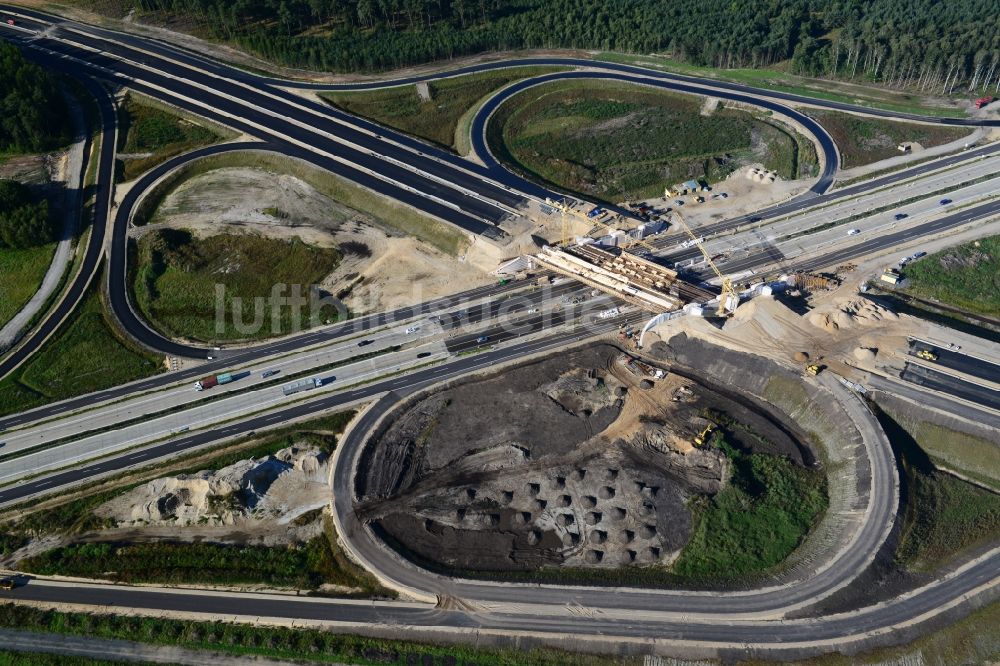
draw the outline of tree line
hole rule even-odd
[[[284,65],[334,71],[377,71],[486,51],[529,48],[581,48],[641,53],[664,52],[697,65],[758,68],[789,61],[793,73],[872,82],[936,93],[1000,91],[1000,15],[993,0],[774,0],[738,3],[732,0],[399,0],[83,0],[108,12],[123,13],[132,9],[188,21],[194,30],[238,43],[261,56]]]
[[[69,123],[68,108],[53,75],[37,65],[26,60],[18,49],[9,43],[0,40],[0,153],[31,153],[52,149],[68,143],[71,133]]]

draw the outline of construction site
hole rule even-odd
[[[548,567],[631,569],[637,566],[668,565],[679,557],[691,537],[696,502],[717,495],[735,476],[730,458],[714,444],[721,436],[742,451],[781,456],[804,468],[812,465],[815,457],[796,428],[745,396],[718,389],[678,367],[667,371],[608,344],[598,344],[516,367],[499,375],[469,380],[406,405],[366,446],[364,469],[358,479],[359,515],[399,551],[428,567],[466,572],[541,571]]]

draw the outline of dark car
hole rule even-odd
[[[375,341],[373,340],[363,340],[358,343],[357,344],[358,347],[364,347],[373,343]]]
[[[279,369],[270,369],[262,372],[262,378],[267,378],[275,375],[281,372]]]
[[[490,337],[486,336],[481,336],[476,339],[477,344],[478,343],[484,343],[488,341]]]
[[[418,359],[422,358],[426,358],[430,356],[431,356],[431,352],[422,352],[417,355]]]
[[[897,221],[903,220],[909,216],[905,213],[898,213],[894,215],[894,219]]]
[[[952,203],[952,200],[948,198],[944,198],[939,201],[939,205],[948,205],[948,204]]]

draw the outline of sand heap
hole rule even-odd
[[[326,480],[327,456],[313,447],[291,446],[265,458],[243,460],[217,470],[203,470],[196,473],[155,479],[105,503],[96,509],[95,515],[113,520],[120,526],[141,525],[230,525],[249,520],[275,517],[289,519],[305,510],[321,506],[330,500],[331,490]]]
[[[897,315],[886,308],[870,300],[857,297],[837,301],[828,308],[818,309],[809,314],[808,320],[811,324],[827,332],[834,333],[859,327],[866,327],[880,325],[887,321],[894,321],[898,319]]]

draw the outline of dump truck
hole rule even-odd
[[[284,386],[283,387],[283,393],[287,396],[301,391],[308,390],[323,386],[323,379],[319,378],[308,378],[293,382]]]
[[[809,375],[815,376],[819,374],[822,370],[824,366],[817,364],[812,364],[807,366],[806,370]]]
[[[925,349],[921,349],[916,354],[918,358],[929,361],[937,361],[938,357],[936,353],[931,350]]]
[[[198,380],[195,384],[195,388],[198,392],[222,384],[230,383],[233,379],[233,375],[230,373],[221,373],[223,374],[214,375]]]

